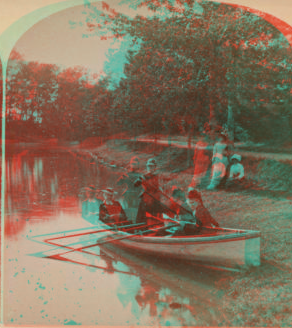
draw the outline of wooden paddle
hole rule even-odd
[[[136,237],[138,237],[146,233],[152,232],[154,231],[158,231],[162,229],[165,229],[164,225],[163,227],[159,227],[155,229],[151,229],[144,231],[140,232],[140,234],[133,234],[119,237],[119,238],[112,238],[112,236],[109,236],[113,239],[109,240],[106,240],[102,242],[97,243],[93,245],[86,246],[78,249],[75,249],[75,251],[81,250],[88,248],[97,246],[105,244],[116,241],[118,241],[126,239],[130,239]],[[174,226],[170,226],[167,228],[171,228],[177,225],[172,225]],[[158,226],[156,225],[150,225],[153,226]],[[117,232],[114,236],[118,234]]]
[[[91,231],[84,233],[80,233],[68,236],[61,236],[48,239],[45,240],[46,242],[58,239],[68,238],[80,236],[91,234],[94,234],[108,231],[115,230],[115,227],[111,227],[107,229],[95,230],[97,231]],[[139,223],[137,224],[133,224],[117,227],[120,229],[128,229],[141,226],[144,223]],[[108,224],[111,225],[115,225],[112,223]],[[126,222],[128,221],[123,221]]]
[[[163,203],[161,202],[163,201],[158,200],[155,196],[148,192],[144,189],[144,191],[143,193],[147,194],[149,196],[160,203],[167,211],[174,213],[176,216],[177,214],[177,212],[172,209],[168,206]],[[186,212],[192,215],[192,212],[181,205],[177,203],[175,204],[179,206],[178,207],[182,209]],[[164,197],[169,200],[171,200],[171,197],[164,193],[163,191],[159,190],[159,193]],[[137,181],[135,181],[128,176],[129,179],[133,184]],[[149,184],[147,185],[151,187],[151,184],[147,183]],[[123,168],[121,169],[126,170],[126,168]]]
[[[84,249],[93,247],[108,243],[117,240],[131,238],[136,236],[136,237],[145,233],[149,232],[153,232],[154,231],[150,229],[142,232],[139,234],[134,234],[123,236],[122,236],[119,238],[113,238],[110,240],[106,240],[102,242],[97,242],[96,244],[92,244],[90,245],[77,248],[68,247],[68,245],[66,246],[60,246],[63,248],[70,249],[70,250],[60,254],[58,255],[62,255],[73,252],[79,252],[84,250]],[[121,233],[119,232],[115,233],[110,236],[112,237],[117,235]],[[145,224],[140,227],[148,227],[150,226],[146,225]],[[96,241],[101,240],[105,237],[98,239]],[[163,227],[159,227],[158,229],[165,228]],[[136,227],[131,227],[133,228],[127,229],[129,230]],[[158,226],[156,225],[152,225],[149,227],[153,226]],[[107,229],[106,230],[107,232]]]

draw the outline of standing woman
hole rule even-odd
[[[139,172],[139,159],[135,156],[131,158],[129,166],[129,172],[125,173],[118,179],[117,184],[120,185],[125,185],[126,187],[122,194],[123,199],[122,200],[122,205],[129,219],[132,223],[136,223],[136,219],[140,200],[140,195],[142,191],[142,185],[138,188],[135,187],[134,184],[141,176]]]
[[[201,184],[206,175],[207,172],[211,163],[211,159],[208,151],[209,139],[206,131],[204,130],[202,133],[202,135],[199,140],[196,144],[194,152],[194,156],[193,160],[194,164],[194,175],[190,185],[189,188],[194,188]]]
[[[135,187],[139,187],[142,186],[144,190],[142,193],[137,215],[136,223],[146,223],[149,225],[159,223],[159,218],[158,220],[153,218],[154,217],[162,218],[162,208],[160,200],[161,196],[161,192],[159,184],[159,175],[156,173],[157,169],[157,164],[155,159],[149,159],[146,166],[147,170],[147,173],[135,182]]]
[[[207,188],[208,190],[214,189],[224,182],[226,178],[228,171],[229,162],[228,158],[230,151],[230,143],[227,136],[227,132],[223,131],[219,136],[219,140],[215,143],[213,150],[212,163],[212,180],[210,184]],[[219,174],[218,170],[218,164],[222,165],[221,166]],[[216,177],[213,179],[214,175]]]

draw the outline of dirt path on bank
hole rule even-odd
[[[281,161],[291,161],[292,163],[292,154],[270,153],[264,152],[248,151],[240,149],[244,145],[240,143],[235,143],[235,145],[236,153],[240,154],[242,156],[254,158],[259,159],[261,158],[274,160]],[[140,142],[153,143],[159,144],[162,145],[169,145],[174,146],[180,148],[189,148],[189,145],[187,141],[183,141],[162,139],[158,139],[156,140],[152,138],[137,138],[136,140]],[[196,143],[192,142],[190,147],[194,148],[196,144]],[[211,146],[205,147],[208,149],[213,149],[213,145],[209,145]]]

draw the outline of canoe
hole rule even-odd
[[[108,241],[117,246],[139,253],[144,253],[162,258],[174,258],[182,260],[192,261],[224,267],[260,266],[260,231],[245,230],[222,228],[203,227],[201,232],[192,236],[155,236],[155,232],[145,235],[133,235],[123,230],[115,231],[109,230]],[[102,227],[106,229],[107,225],[101,223]]]

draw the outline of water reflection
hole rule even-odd
[[[6,317],[5,322],[13,322],[19,324],[59,324],[69,319],[84,325],[195,325],[216,325],[223,320],[218,305],[210,295],[210,290],[214,290],[215,282],[221,279],[222,275],[216,274],[210,278],[210,272],[185,264],[177,262],[173,263],[124,251],[113,245],[95,246],[99,234],[93,226],[81,217],[83,189],[90,185],[101,188],[113,186],[117,182],[118,173],[109,169],[91,164],[90,161],[83,161],[69,153],[51,150],[33,150],[19,150],[9,154],[6,159],[6,221],[5,228],[6,238],[5,259],[6,285],[10,287],[5,290]],[[34,296],[37,292],[41,292],[40,298],[51,300],[46,307],[46,316],[40,306],[40,299]],[[67,235],[62,231],[73,230]],[[38,288],[40,283],[45,289]]]
[[[6,155],[6,196],[5,205],[7,218],[5,227],[7,235],[16,234],[23,229],[23,220],[41,220],[50,219],[62,212],[81,211],[81,198],[82,190],[90,184],[95,184],[99,186],[107,186],[108,182],[116,180],[105,169],[87,161],[81,161],[69,153],[62,152],[49,149],[37,149],[24,150],[20,148],[14,150]]]

